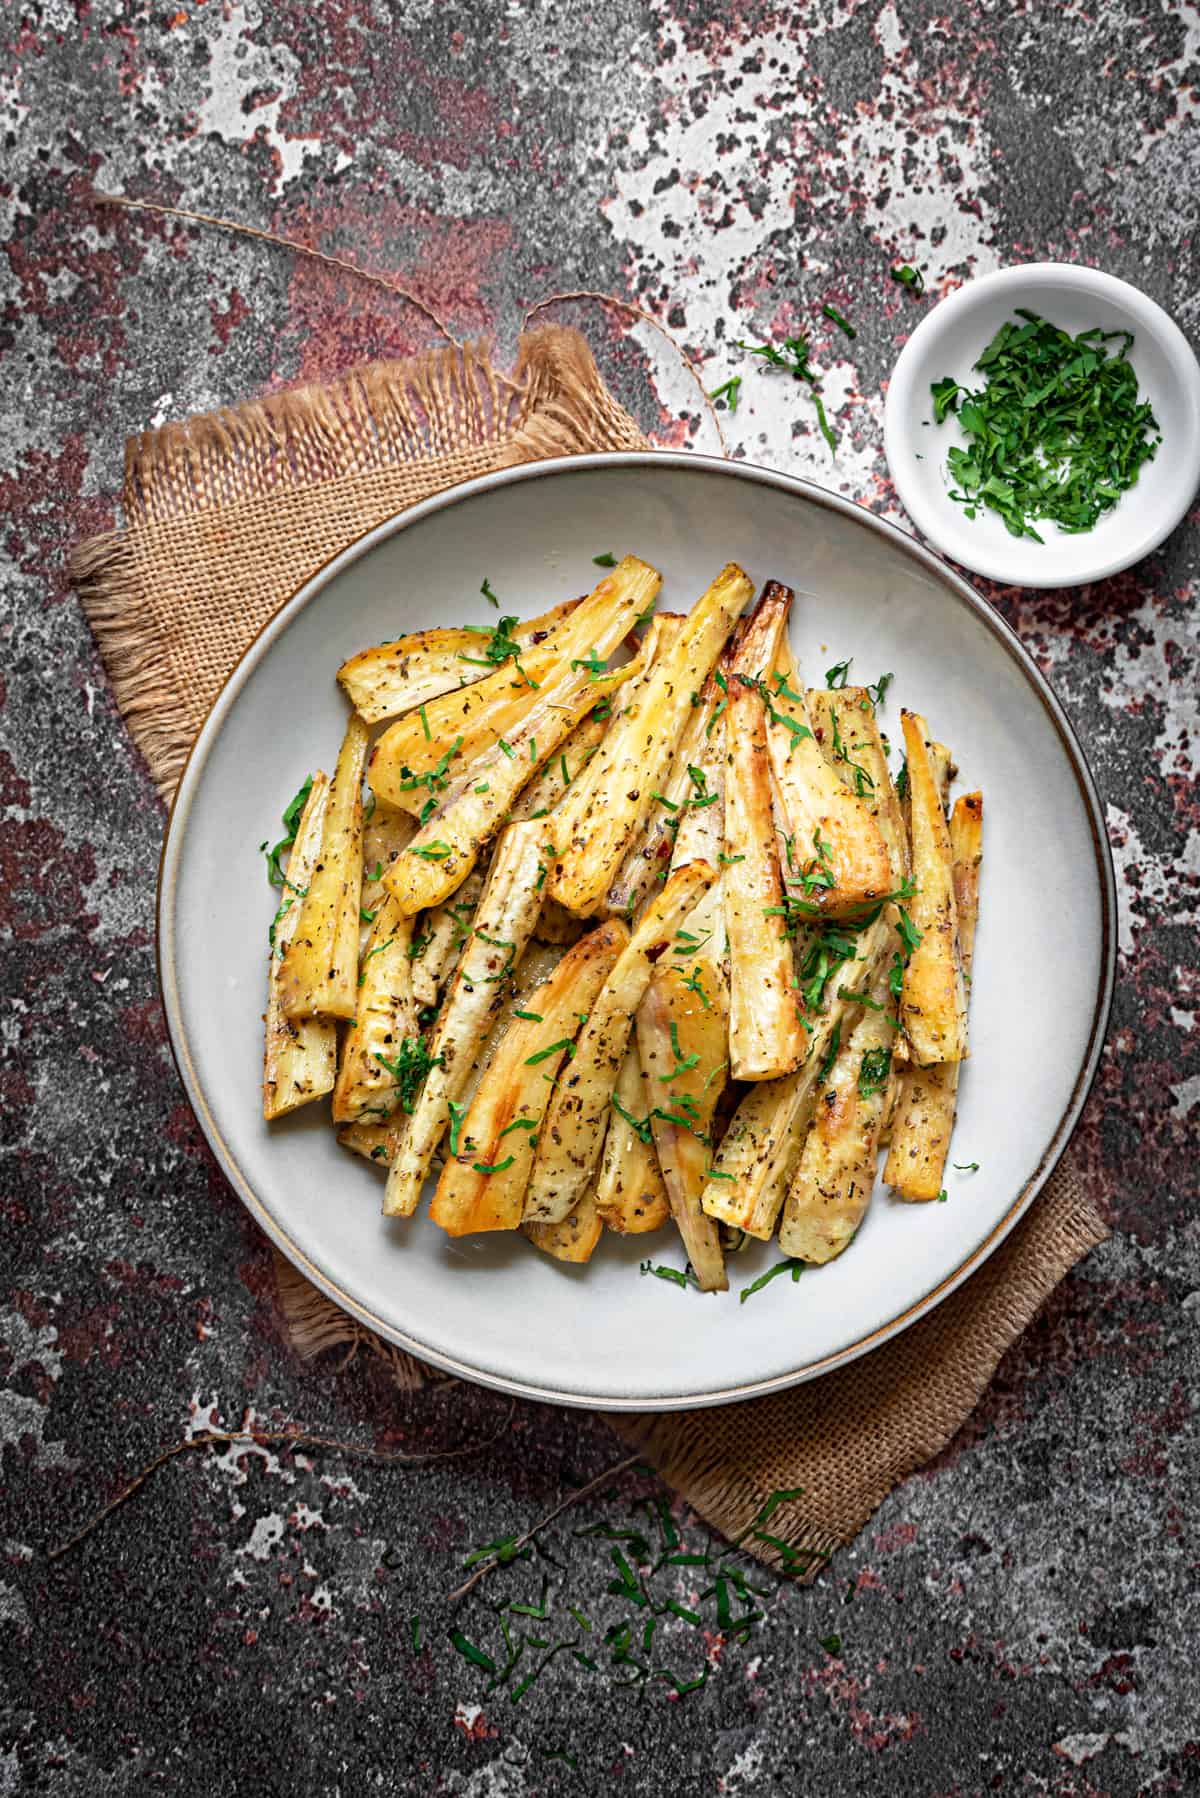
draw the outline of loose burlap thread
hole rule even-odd
[[[551,456],[647,447],[645,438],[603,385],[583,338],[553,325],[525,334],[513,373],[499,372],[483,346],[432,350],[410,361],[357,368],[335,382],[287,391],[143,434],[127,444],[122,528],[81,545],[73,559],[73,576],[109,672],[119,707],[165,799],[173,793],[192,742],[222,685],[253,638],[297,588],[341,549],[395,513],[479,473]],[[810,1574],[860,1529],[892,1487],[943,1449],[976,1405],[1002,1357],[1069,1269],[1108,1233],[1068,1156],[1013,1233],[969,1279],[917,1324],[857,1360],[804,1386],[698,1412],[611,1415],[614,1431],[644,1455],[702,1516],[728,1537],[743,1535],[773,1492],[799,1489],[799,1496],[772,1512],[770,1533],[807,1557]],[[289,1339],[304,1357],[336,1348],[377,1352],[409,1390],[436,1376],[340,1310],[282,1258],[277,1258],[279,1301]],[[751,1541],[764,1560],[779,1560],[778,1551]]]

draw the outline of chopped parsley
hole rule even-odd
[[[568,1052],[568,1060],[574,1057],[574,1044],[572,1039],[560,1039],[526,1058],[525,1065],[529,1066],[536,1065],[556,1054],[564,1051]]]
[[[804,1270],[803,1263],[790,1259],[785,1259],[778,1262],[745,1288],[741,1289],[738,1303],[743,1304],[752,1296],[760,1291],[778,1276],[790,1270],[793,1283],[797,1282]]]
[[[839,1017],[834,1027],[831,1037],[828,1052],[818,1074],[818,1082],[822,1085],[826,1081],[839,1055],[841,1044],[841,1029],[842,1021]]]
[[[449,1149],[452,1157],[457,1157],[459,1153],[459,1138],[462,1124],[466,1114],[467,1106],[450,1100],[448,1106],[450,1120],[449,1137]]]
[[[291,887],[293,892],[300,892],[287,878],[283,871],[280,859],[281,855],[292,847],[303,810],[312,788],[312,775],[306,779],[283,812],[282,818],[285,834],[272,848],[264,841],[260,846],[260,851],[267,859],[269,882],[274,886]]]
[[[432,1057],[423,1037],[405,1039],[400,1045],[396,1057],[390,1058],[377,1051],[373,1057],[395,1081],[398,1091],[397,1097],[401,1110],[411,1116],[420,1090],[430,1070],[444,1065],[442,1056]]]
[[[603,554],[597,555],[592,558],[594,565],[605,568],[615,568],[617,565],[617,560],[611,552],[604,552]]]
[[[752,345],[736,339],[735,347],[762,359],[767,366],[787,373],[794,379],[808,386],[812,396],[820,431],[832,454],[836,454],[837,440],[828,420],[821,397],[818,377],[809,360],[809,346],[807,336],[802,332],[784,339],[781,345],[768,344]]]
[[[826,671],[825,677],[827,689],[838,690],[843,689],[846,685],[849,671],[853,658],[849,658],[834,665]]]
[[[485,577],[480,588],[480,593],[484,597],[498,610],[500,606],[500,601],[492,589],[490,583],[489,579]]]
[[[828,318],[851,340],[855,339],[857,335],[857,330],[833,304],[827,303],[822,306],[823,315]]]
[[[472,1164],[473,1170],[485,1176],[505,1171],[514,1164],[515,1158],[512,1154],[501,1161],[490,1164],[476,1162]]]
[[[911,955],[922,941],[922,934],[913,923],[908,913],[903,906],[898,906],[898,912],[899,916],[898,931],[905,950],[906,957]]]
[[[949,493],[973,519],[982,507],[998,515],[1012,535],[1044,542],[1033,520],[1050,520],[1068,535],[1087,532],[1137,481],[1141,466],[1154,457],[1162,440],[1151,403],[1140,396],[1137,376],[1127,357],[1134,340],[1131,332],[1089,329],[1074,337],[1034,312],[1017,307],[1015,320],[1007,319],[974,364],[986,380],[981,388],[971,391],[947,377],[932,387],[937,422],[955,412],[968,445],[950,447],[946,460],[954,484]]]
[[[967,1173],[973,1173],[979,1171],[980,1165],[977,1161],[965,1164],[952,1164],[955,1170]]]
[[[738,402],[738,396],[743,377],[735,375],[719,386],[708,393],[708,399],[715,401],[724,399],[731,414],[736,413]]]
[[[639,1271],[642,1276],[650,1275],[677,1285],[685,1289],[690,1285],[698,1284],[689,1269],[685,1271],[663,1265],[655,1265],[648,1259],[639,1264]]]
[[[860,1065],[858,1080],[858,1090],[861,1097],[867,1098],[885,1091],[889,1076],[892,1058],[890,1050],[884,1046],[864,1051]]]
[[[614,1091],[610,1099],[611,1106],[628,1125],[645,1145],[652,1141],[652,1128],[650,1115],[640,1121],[626,1108]]]

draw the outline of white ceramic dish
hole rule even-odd
[[[879,1343],[936,1304],[1003,1239],[1047,1176],[1070,1134],[1095,1070],[1110,1002],[1115,940],[1114,888],[1101,811],[1086,766],[1059,706],[1012,632],[971,589],[914,541],[855,506],[787,476],[681,453],[588,457],[515,469],[468,484],[391,521],[333,561],[285,606],[244,657],[205,723],[180,786],[164,846],[159,903],[160,968],[171,1038],[190,1099],[225,1172],[259,1223],[299,1268],[355,1316],[420,1357],[467,1377],[529,1396],[611,1408],[679,1408],[750,1396],[807,1378]],[[664,570],[663,605],[686,608],[726,559],[739,560],[758,583],[773,575],[802,589],[792,636],[810,679],[848,655],[862,680],[894,672],[893,697],[923,708],[986,797],[985,863],[972,1011],[973,1058],[964,1076],[953,1160],[982,1164],[974,1176],[948,1173],[949,1202],[909,1207],[879,1192],[852,1248],[831,1266],[772,1283],[743,1306],[738,1291],[779,1256],[769,1244],[731,1261],[731,1293],[710,1298],[637,1273],[641,1257],[684,1264],[675,1231],[624,1240],[608,1236],[588,1267],[570,1268],[541,1256],[520,1236],[448,1239],[421,1215],[407,1224],[383,1220],[379,1174],[337,1146],[322,1107],[310,1107],[268,1128],[259,1112],[266,929],[275,904],[258,850],[304,773],[334,757],[346,714],[332,671],[349,651],[431,621],[495,619],[478,593],[485,575],[506,607],[527,616],[593,583],[593,554],[631,549]]]
[[[885,447],[890,471],[902,504],[919,531],[944,553],[975,572],[1006,583],[1034,587],[1060,587],[1105,579],[1149,555],[1183,519],[1200,484],[1200,366],[1181,331],[1156,303],[1130,285],[1103,272],[1067,264],[1041,263],[1008,268],[968,283],[933,308],[916,328],[899,356],[890,380],[885,407]],[[1153,460],[1143,466],[1137,482],[1089,532],[1071,536],[1052,524],[1039,527],[1045,543],[1012,536],[996,514],[981,509],[973,521],[949,494],[953,484],[946,467],[947,450],[966,441],[955,417],[935,425],[930,385],[947,375],[971,387],[985,380],[972,365],[1017,306],[1035,311],[1074,335],[1093,326],[1135,333],[1130,356],[1142,393],[1151,401],[1163,440]]]

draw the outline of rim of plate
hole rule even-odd
[[[595,1410],[668,1411],[746,1400],[796,1385],[850,1362],[900,1333],[946,1298],[998,1247],[1029,1207],[1063,1155],[1094,1081],[1109,1021],[1115,978],[1117,915],[1115,876],[1102,806],[1090,769],[1062,705],[1014,631],[956,570],[902,529],[810,481],[755,465],[692,452],[651,450],[566,456],[499,470],[453,487],[384,521],[326,562],[262,627],[222,686],[189,753],[170,808],[160,857],[156,906],[158,972],[171,1050],[188,1099],[224,1175],[270,1241],[323,1293],[369,1329],[415,1356],[456,1376],[522,1398]],[[192,803],[227,715],[246,681],[280,634],[349,566],[410,525],[500,487],[584,472],[659,467],[751,481],[842,515],[879,536],[940,581],[979,618],[1019,667],[1057,730],[1087,810],[1102,900],[1101,967],[1085,1053],[1070,1098],[1037,1168],[984,1239],[950,1274],[883,1324],[838,1351],[770,1377],[709,1390],[643,1398],[618,1394],[603,1397],[504,1377],[437,1350],[375,1313],[317,1267],[258,1197],[208,1105],[186,1038],[176,971],[173,901]]]

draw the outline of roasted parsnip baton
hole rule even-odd
[[[402,1120],[393,1153],[383,1211],[389,1216],[410,1216],[414,1212],[435,1153],[451,1119],[451,1107],[462,1099],[477,1046],[483,1041],[503,1004],[511,970],[529,941],[541,903],[542,862],[540,822],[509,825],[500,838],[470,936],[434,1024],[428,1048],[433,1063],[410,1116]]]
[[[376,911],[384,898],[383,873],[398,853],[411,841],[416,829],[415,822],[408,813],[385,804],[373,797],[363,811],[363,869],[361,895],[359,955],[365,952]]]
[[[630,934],[620,920],[609,920],[567,951],[546,984],[532,993],[520,1019],[515,1016],[452,1141],[450,1153],[431,1204],[431,1218],[451,1235],[516,1228],[520,1222],[536,1137],[561,1067],[573,1052],[580,1014],[589,1011]]]
[[[336,1025],[331,1019],[311,1018],[290,1019],[284,1014],[280,996],[283,961],[299,920],[301,897],[311,880],[321,845],[330,783],[323,771],[313,774],[310,790],[299,820],[288,863],[284,898],[271,933],[268,1002],[266,1015],[263,1093],[263,1116],[269,1121],[329,1092],[334,1085],[336,1054]]]
[[[389,869],[385,881],[407,913],[429,908],[450,897],[473,867],[481,850],[505,818],[513,799],[540,764],[552,756],[588,710],[641,672],[638,659],[608,673],[596,672],[625,635],[640,609],[653,598],[660,577],[644,564],[634,564],[616,590],[618,599],[595,638],[590,654],[594,662],[581,662],[545,683],[512,741],[503,741],[450,784],[437,809]],[[614,581],[633,559],[628,557],[612,577]]]
[[[942,812],[948,809],[950,787],[957,770],[948,746],[935,740],[929,740],[926,745],[929,763]],[[911,783],[905,768],[901,806],[905,830],[909,841],[911,858],[912,821],[911,808]]]
[[[335,1123],[350,1123],[368,1115],[388,1117],[406,1090],[408,1058],[417,1038],[416,1016],[411,973],[411,921],[400,916],[394,900],[387,898],[379,908],[359,975],[358,1006],[355,1019],[343,1041],[331,1112]]]
[[[797,865],[808,878],[806,897],[818,900],[824,915],[845,917],[889,892],[889,857],[878,826],[865,802],[845,786],[818,745],[781,619],[772,672],[763,687],[768,719],[767,740]],[[790,591],[770,582],[766,594],[777,591],[790,603]]]
[[[447,693],[397,720],[382,734],[372,753],[369,766],[370,786],[380,796],[423,817],[429,803],[448,784],[450,764],[464,770],[495,746],[499,739],[513,736],[546,683],[569,670],[572,660],[590,655],[593,643],[620,604],[620,568],[610,581],[602,581],[589,597],[538,646],[526,654],[504,660],[475,684]]]
[[[328,795],[321,844],[282,966],[278,993],[284,1013],[291,1018],[310,1016],[353,1018],[356,1010],[360,911],[363,869],[362,854],[362,782],[368,729],[358,717],[350,718]]]
[[[603,1225],[594,1194],[588,1190],[565,1218],[556,1223],[524,1223],[521,1228],[536,1247],[558,1260],[579,1264],[589,1260],[602,1234]]]
[[[811,1111],[815,1084],[848,1001],[872,977],[888,943],[894,925],[883,916],[858,933],[857,957],[840,965],[832,976],[827,1009],[814,1020],[807,1058],[795,1072],[780,1079],[752,1086],[743,1097],[716,1154],[701,1200],[705,1214],[766,1240],[771,1234],[801,1149]]]
[[[337,678],[359,715],[369,724],[380,723],[416,709],[446,693],[477,682],[495,670],[496,662],[488,659],[487,650],[494,649],[497,630],[487,627],[437,627],[414,633],[366,650],[348,659],[338,670]],[[580,602],[576,599],[556,606],[542,616],[522,623],[507,617],[499,625],[510,627],[513,640],[525,654],[545,642],[549,634],[569,617]]]
[[[637,1015],[637,1039],[653,1138],[673,1217],[702,1291],[725,1291],[728,1285],[718,1229],[699,1204],[710,1160],[712,1119],[727,1078],[728,1036],[721,981],[703,957],[694,964],[690,976],[677,967],[657,966]]]
[[[891,775],[873,701],[865,688],[850,687],[834,690],[809,690],[807,696],[812,722],[826,756],[843,781],[865,803],[876,822],[888,853],[891,891],[899,891],[910,872],[910,856],[907,826]]]
[[[667,612],[657,612],[649,620],[638,650],[636,673],[631,674],[618,700],[602,702],[601,708],[607,712],[602,741],[630,715],[638,695],[650,678],[655,666],[677,641],[686,621],[683,615]],[[586,811],[603,768],[597,753],[591,756],[557,809],[561,828],[567,828],[570,818]]]
[[[698,601],[674,645],[654,662],[649,678],[635,692],[625,715],[615,720],[588,772],[584,801],[568,797],[558,828],[559,857],[550,876],[550,893],[573,911],[587,916],[599,908],[619,866],[650,811],[655,790],[660,790],[691,708],[691,696],[702,689],[751,590],[746,574],[730,563]]]
[[[885,1182],[903,1199],[920,1202],[937,1199],[943,1187],[946,1160],[955,1119],[960,1062],[945,1062],[923,1067],[910,1066],[901,1078],[884,1173]],[[953,872],[958,909],[958,932],[964,974],[970,974],[978,907],[978,879],[982,842],[982,795],[974,792],[957,800],[949,829],[954,853]]]
[[[662,892],[651,900],[582,1024],[569,1065],[562,1070],[537,1132],[537,1149],[525,1196],[523,1221],[556,1223],[565,1218],[592,1186],[612,1109],[611,1101],[633,1028],[633,1019],[651,978],[655,962],[669,946],[677,928],[716,877],[716,869],[696,861],[670,877]]]
[[[841,1042],[819,1071],[813,1117],[796,1170],[789,1187],[779,1231],[780,1247],[787,1256],[815,1263],[831,1261],[849,1245],[865,1214],[876,1180],[879,1137],[888,1101],[893,1045],[898,1027],[895,1002],[890,990],[890,953],[885,947],[856,1022],[845,1019]],[[890,949],[899,947],[895,936]]]
[[[717,670],[709,678],[701,701],[705,721],[694,766],[689,764],[688,776],[692,791],[678,815],[669,867],[674,870],[694,860],[704,860],[716,866],[723,866],[725,822],[725,757],[728,678],[723,671]]]
[[[671,1211],[648,1120],[649,1106],[636,1045],[632,1043],[625,1055],[611,1103],[613,1113],[605,1133],[601,1165],[595,1188],[596,1208],[606,1227],[623,1234],[647,1233],[662,1227]]]
[[[388,1124],[374,1119],[362,1119],[343,1126],[338,1130],[337,1139],[340,1145],[368,1160],[381,1174],[386,1175],[390,1158],[390,1144],[391,1134]]]
[[[476,867],[453,896],[425,916],[418,931],[413,931],[411,948],[413,996],[417,1006],[435,1005],[468,936],[472,920],[485,883],[485,870]]]
[[[914,893],[908,911],[919,939],[911,949],[903,978],[901,1016],[914,1060],[922,1066],[963,1059],[966,1054],[966,1013],[949,832],[929,754],[927,727],[921,715],[903,711],[902,718],[910,794]]]
[[[982,855],[983,796],[977,791],[959,797],[952,810],[949,827],[952,858],[952,869],[957,911],[959,944],[964,980],[968,981],[971,973],[978,913],[979,874]]]
[[[752,623],[730,673],[726,739],[724,903],[730,962],[729,1058],[734,1079],[761,1080],[779,1077],[797,1066],[807,1047],[794,992],[794,957],[784,918],[784,891],[777,849],[764,707],[755,683],[754,662],[759,642]]]
[[[584,773],[608,727],[611,701],[605,700],[599,702],[569,734],[557,755],[550,757],[521,791],[511,807],[511,817],[515,822],[551,814],[561,805],[567,794]]]
[[[645,830],[627,853],[605,897],[605,910],[617,915],[629,915],[653,894],[655,883],[665,881],[672,862],[675,839],[686,817],[716,808],[720,796],[709,784],[702,762],[709,729],[722,694],[709,677],[698,705],[694,705],[683,730],[663,792],[657,794]],[[716,855],[690,858],[710,860],[716,866]]]

